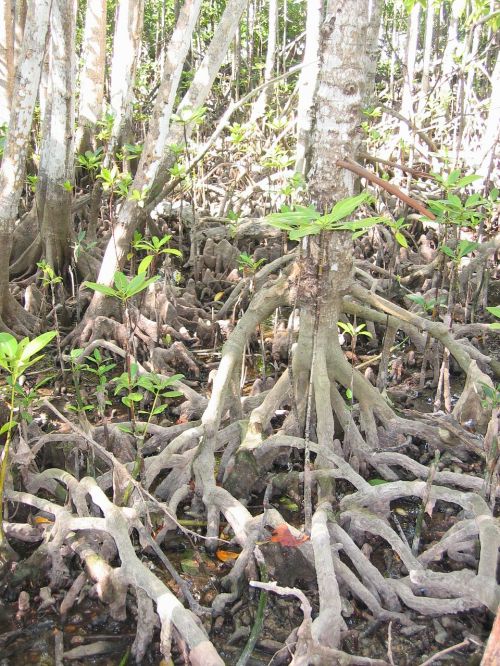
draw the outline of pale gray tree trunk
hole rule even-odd
[[[132,118],[133,88],[140,51],[144,9],[144,0],[121,0],[118,7],[113,46],[113,53],[111,69],[110,98],[110,105],[114,118],[111,145],[115,147],[129,140],[132,127]]]
[[[496,173],[498,178],[498,150],[500,138],[500,56],[498,53],[491,79],[491,91],[490,104],[484,134],[481,142],[482,150],[480,154],[478,173],[483,177],[484,185],[487,186],[495,169],[495,163],[497,163]]]
[[[361,109],[369,83],[368,24],[368,4],[363,0],[329,0],[321,30],[321,63],[314,103],[315,114],[311,150],[311,167],[308,174],[309,193],[313,204],[322,213],[329,212],[336,202],[354,194],[354,176],[337,165],[338,160],[356,157],[360,140],[359,127]],[[318,467],[329,466],[321,451],[330,452],[334,444],[334,424],[330,388],[340,378],[335,376],[335,356],[342,353],[338,339],[337,328],[343,296],[349,292],[353,279],[353,244],[350,232],[331,232],[317,237],[310,237],[301,262],[297,279],[298,304],[300,308],[300,326],[298,343],[293,366],[296,398],[299,416],[303,423],[306,440],[312,432],[308,419],[313,414],[309,400],[314,404],[316,440],[320,451],[317,461]],[[322,645],[338,647],[343,626],[339,589],[332,566],[328,577],[324,562],[317,560],[316,565],[320,598],[320,612],[312,627],[313,637]],[[328,488],[322,487],[320,499],[328,499]],[[305,489],[309,472],[306,463]],[[313,539],[315,534],[315,523],[313,519]]]
[[[76,143],[76,151],[81,154],[92,148],[92,142],[94,131],[97,121],[101,118],[103,110],[105,67],[106,31],[106,14],[107,0],[88,0],[86,11],[82,51],[82,67],[80,72],[78,124]]]
[[[0,4],[0,126],[9,121],[14,80],[14,8],[11,0],[4,0]]]
[[[427,98],[429,92],[431,59],[433,52],[434,22],[435,13],[433,0],[427,0],[425,27],[425,33],[422,68],[422,75],[417,113],[417,116],[421,122],[421,117],[425,110]]]
[[[439,88],[439,96],[442,106],[448,110],[448,117],[451,113],[452,76],[456,66],[454,60],[455,53],[459,44],[458,30],[459,20],[459,16],[461,9],[457,1],[451,4],[451,14],[449,19],[449,23],[446,44],[442,59],[441,74],[441,82]]]
[[[154,123],[155,111],[136,176],[131,189],[142,190],[147,187],[151,198],[158,196],[169,177],[168,169],[172,166],[176,159],[168,147],[173,144],[181,144],[184,140],[184,130],[189,138],[193,126],[170,125],[170,113],[165,116],[165,122]],[[177,113],[184,109],[196,109],[201,107],[207,98],[217,74],[226,56],[239,24],[241,16],[246,6],[246,0],[229,0],[204,58],[197,71],[188,91],[179,105]],[[123,205],[114,229],[113,238],[108,242],[97,281],[102,284],[112,285],[115,272],[123,268],[132,238],[142,211],[134,201],[127,201]],[[173,101],[171,95],[175,95],[175,88],[171,91],[170,73],[182,67],[182,53],[187,53],[188,46],[182,39],[190,39],[191,33],[187,26],[191,26],[192,12],[199,4],[192,1],[185,4],[172,39],[177,35],[168,50],[162,87],[169,91],[166,97]],[[102,309],[103,296],[95,291],[86,318],[94,316]]]
[[[410,12],[405,62],[405,70],[402,95],[401,110],[401,114],[410,121],[413,122],[414,116],[413,95],[414,77],[418,43],[420,14],[421,6],[417,1]],[[402,122],[400,128],[400,134],[402,138],[408,140],[410,135],[410,128],[406,123]]]
[[[295,171],[303,175],[307,170],[307,154],[310,140],[312,124],[312,107],[319,67],[319,46],[320,28],[323,12],[323,0],[307,0],[306,33],[305,47],[303,61],[304,66],[299,75],[298,88],[299,95],[297,113],[297,137]]]
[[[43,123],[43,137],[36,202],[42,245],[42,254],[58,275],[62,275],[69,262],[71,235],[71,204],[72,194],[67,184],[73,184],[74,176],[74,129],[75,13],[76,3],[72,0],[53,0],[50,24],[49,62],[46,116]]]
[[[13,100],[8,132],[0,172],[0,318],[16,327],[16,302],[9,294],[9,264],[13,233],[18,211],[19,202],[24,186],[26,157],[30,136],[33,113],[36,101],[47,37],[51,4],[52,0],[30,0],[25,29],[23,45],[17,70],[13,94]]]
[[[27,0],[14,0],[14,15],[15,13],[14,22],[14,63],[16,68],[22,49],[22,45],[25,26],[28,9],[28,5]]]
[[[272,78],[275,64],[277,36],[278,22],[278,0],[268,0],[268,38],[264,74],[264,83],[267,83]],[[255,122],[264,115],[271,91],[270,86],[266,86],[261,92],[253,106],[250,121]]]

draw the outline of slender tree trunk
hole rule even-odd
[[[163,187],[168,180],[168,170],[176,160],[175,155],[168,150],[168,145],[184,143],[184,130],[189,139],[193,126],[182,127],[179,123],[169,126],[169,122],[158,124],[154,122],[155,111],[152,120],[132,189],[148,188],[151,200],[160,195]],[[201,107],[207,98],[217,74],[226,56],[239,24],[240,19],[246,5],[246,0],[229,0],[204,58],[186,94],[177,109],[178,114],[182,109],[196,109]],[[142,212],[135,202],[127,201],[123,205],[113,232],[113,238],[108,242],[98,278],[99,283],[112,285],[115,272],[123,267],[136,226]],[[187,7],[194,7],[189,2],[181,14],[182,27],[176,30],[167,54],[165,76],[162,85],[170,91],[170,72],[182,67],[182,61],[179,57],[180,49],[178,42],[184,34],[190,40],[190,32],[185,26],[187,22]],[[103,296],[95,291],[86,318],[95,316],[103,307]],[[154,146],[154,152],[149,152],[148,145]],[[158,108],[159,91],[155,109]],[[186,52],[190,44],[184,44]],[[153,154],[154,158],[147,156]],[[173,90],[174,97],[176,87]]]
[[[401,114],[410,121],[413,121],[414,114],[413,97],[414,74],[416,61],[419,32],[420,11],[421,7],[417,1],[410,12],[405,64],[405,71],[402,96],[401,109]],[[400,131],[400,135],[408,140],[410,133],[410,129],[406,123],[401,123]]]
[[[309,189],[312,201],[319,212],[328,213],[336,202],[354,194],[354,176],[337,165],[338,160],[356,156],[359,142],[360,111],[365,98],[370,68],[367,50],[368,8],[365,0],[329,0],[321,30],[321,64],[314,106],[315,110],[314,131],[311,146],[311,168],[308,173]],[[304,257],[298,268],[297,289],[300,308],[300,331],[293,367],[296,401],[306,440],[315,433],[319,448],[318,467],[329,466],[322,452],[331,451],[334,444],[334,421],[330,394],[337,379],[331,357],[341,350],[336,330],[343,297],[351,289],[353,276],[353,245],[350,233],[334,232],[309,238]],[[313,637],[322,644],[332,647],[339,646],[342,623],[340,597],[337,581],[332,579],[330,589],[335,598],[325,599],[320,593],[320,613],[312,628]],[[320,487],[320,501],[328,499],[329,485]],[[306,457],[304,484],[306,489],[309,471]],[[312,414],[316,417],[312,428]]]
[[[451,15],[449,19],[449,23],[446,44],[442,58],[441,77],[441,84],[439,90],[439,95],[442,106],[447,109],[447,114],[450,118],[452,110],[452,76],[456,66],[454,60],[454,56],[458,46],[458,35],[459,13],[460,10],[458,1],[451,4]]]
[[[427,0],[425,28],[425,34],[422,69],[422,75],[417,114],[417,117],[421,120],[422,115],[425,111],[427,97],[429,92],[430,78],[430,69],[433,50],[434,24],[434,4],[433,0]]]
[[[15,307],[9,294],[9,265],[12,237],[17,216],[19,201],[24,187],[26,156],[28,148],[33,114],[39,85],[48,29],[51,0],[32,0],[29,4],[22,51],[19,60],[13,94],[12,108],[0,172],[0,318],[4,320],[15,315],[12,311]]]
[[[14,0],[14,69],[15,71],[22,49],[22,44],[28,8],[27,0]]]
[[[44,257],[58,275],[63,275],[69,263],[71,235],[71,205],[72,195],[69,186],[73,184],[74,176],[74,96],[75,10],[76,6],[74,0],[53,0],[50,25],[49,67],[48,88],[47,94],[49,102],[47,117],[44,121],[44,135],[40,160],[37,200],[37,208]]]
[[[12,4],[12,0],[4,0],[0,4],[0,125],[8,123],[10,114],[11,104],[14,82],[14,8]]]
[[[278,21],[278,0],[268,0],[268,39],[264,75],[264,82],[268,82],[272,78],[275,64],[277,35]],[[251,118],[251,122],[255,122],[263,116],[271,93],[270,87],[266,86],[259,95],[252,109]]]
[[[306,30],[306,38],[303,62],[304,66],[300,73],[298,87],[299,93],[297,115],[297,139],[295,169],[297,173],[305,174],[308,168],[307,155],[311,135],[312,121],[312,107],[319,67],[319,50],[320,28],[323,15],[323,0],[308,0],[307,5]]]
[[[133,88],[138,60],[140,54],[141,36],[143,25],[144,0],[120,0],[113,42],[113,53],[111,69],[110,102],[111,110],[114,115],[114,120],[111,145],[115,147],[130,139],[132,128],[132,114]]]
[[[481,142],[482,150],[480,154],[478,173],[483,176],[484,186],[487,186],[494,169],[495,157],[498,153],[500,137],[500,56],[497,52],[497,57],[494,69],[491,78],[491,89],[490,104],[484,134]]]
[[[367,84],[367,59],[359,56],[365,52],[367,32],[367,6],[362,0],[332,1],[328,2],[328,10],[321,30],[323,38],[322,43],[320,72],[315,101],[315,126],[311,148],[311,168],[308,174],[309,189],[313,203],[320,212],[327,213],[337,201],[354,194],[354,177],[337,166],[337,160],[356,156],[359,139],[358,130],[360,110]],[[295,370],[297,402],[301,419],[305,419],[307,378],[310,372],[313,347],[313,333],[316,324],[319,339],[331,346],[338,346],[336,331],[342,296],[349,291],[352,282],[353,250],[351,234],[336,231],[321,238],[309,238],[308,248],[299,273],[299,292],[301,296],[301,321]],[[318,342],[318,350],[324,361],[325,350]],[[316,283],[314,290],[307,286]],[[319,309],[315,314],[315,302]]]
[[[78,116],[78,126],[76,142],[76,153],[83,153],[87,150],[91,150],[94,131],[97,121],[102,117],[104,89],[105,65],[106,31],[106,0],[89,0],[86,9],[85,23],[82,52],[82,66],[80,74],[80,96]]]

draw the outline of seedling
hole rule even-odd
[[[18,381],[28,368],[40,361],[44,357],[38,353],[48,345],[57,334],[55,330],[44,333],[30,341],[27,337],[18,342],[15,337],[8,333],[0,333],[0,366],[7,374],[7,382],[10,389],[9,412],[9,419],[0,429],[0,435],[6,434],[6,439],[1,458],[0,473],[0,567],[12,558],[14,554],[7,541],[3,529],[3,509],[4,487],[8,463],[8,459],[13,430],[18,424],[14,417],[15,412],[19,404],[19,389],[23,390]]]

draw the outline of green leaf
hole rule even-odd
[[[156,275],[148,279],[145,279],[145,273],[141,273],[134,277],[129,284],[127,292],[129,297],[133,296],[147,288],[151,284],[152,284],[160,279],[160,275]]]
[[[153,255],[147,255],[147,256],[143,258],[138,267],[138,272],[139,274],[148,272],[147,271],[147,270],[152,262],[154,257]]]
[[[293,229],[289,234],[290,240],[299,240],[299,239],[309,235],[318,235],[321,231],[321,226],[316,223],[312,223],[308,226],[301,227],[297,229]]]
[[[405,237],[401,232],[397,231],[396,233],[395,231],[395,238],[399,245],[403,247],[404,248],[408,248],[408,243]]]
[[[133,434],[133,431],[131,427],[129,426],[118,424],[116,427],[122,432],[130,434]]]
[[[340,201],[335,204],[330,214],[329,214],[320,219],[329,224],[345,218],[351,214],[363,203],[367,201],[370,197],[369,193],[364,192],[356,196],[347,198]]]
[[[0,427],[0,435],[2,435],[12,429],[17,425],[17,421],[12,420],[5,423]]]
[[[170,391],[162,393],[162,397],[167,398],[177,397],[181,397],[183,394],[182,392],[178,391]]]
[[[168,248],[163,252],[174,256],[182,257],[183,255],[181,251],[175,248]]]
[[[495,322],[488,325],[491,330],[500,330],[500,324],[499,322]]]
[[[35,354],[48,345],[57,334],[57,331],[49,331],[44,333],[30,341],[24,348],[20,356],[21,361],[25,362],[29,359]]]
[[[168,404],[164,404],[157,407],[152,411],[152,415],[154,416],[162,414],[168,407]]]
[[[476,249],[479,245],[479,243],[469,241],[465,240],[461,240],[458,245],[458,256],[461,258],[469,254]]]
[[[82,285],[102,294],[113,297],[117,297],[117,292],[112,288],[102,284],[86,281]]]
[[[127,277],[120,271],[116,271],[114,275],[114,284],[117,290],[123,293],[127,292],[129,284]]]
[[[486,310],[495,316],[495,317],[500,318],[500,305],[498,306],[487,307]]]
[[[373,478],[375,479],[368,480],[368,482],[371,486],[375,486],[382,485],[388,483],[388,481],[383,479],[377,478]]]
[[[441,252],[453,259],[457,258],[456,257],[452,250],[452,249],[445,245],[444,245],[439,248]]]
[[[16,357],[18,347],[18,343],[15,337],[8,333],[2,332],[0,335],[0,356],[1,356],[7,359],[12,359]]]
[[[130,393],[125,397],[134,402],[140,402],[143,398],[144,397],[142,393],[134,392]]]
[[[346,396],[348,400],[352,400],[353,396],[352,390],[348,388],[347,390],[346,388]]]
[[[454,183],[455,187],[460,188],[464,187],[476,181],[481,179],[481,176],[472,174],[461,178]]]

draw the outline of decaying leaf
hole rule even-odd
[[[219,549],[219,550],[216,551],[216,556],[220,561],[224,562],[228,561],[235,560],[239,557],[239,553]]]
[[[274,542],[286,547],[297,547],[309,539],[310,537],[304,534],[299,535],[301,536],[296,537],[292,534],[286,524],[279,524],[273,531],[270,541]]]

